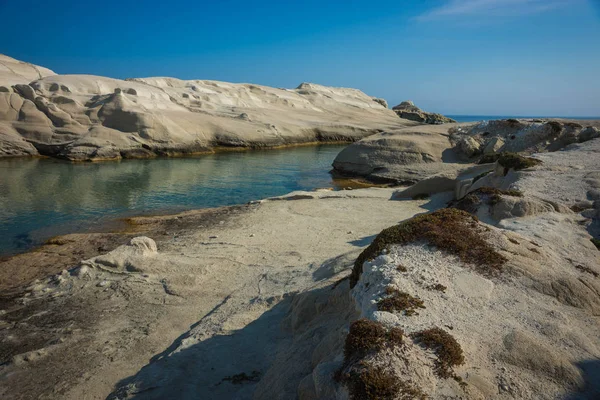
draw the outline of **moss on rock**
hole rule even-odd
[[[502,196],[523,197],[523,193],[517,190],[502,190],[490,187],[481,187],[469,193],[462,198],[454,201],[449,204],[449,207],[459,209],[473,214],[477,212],[478,207],[483,203],[490,205],[496,204],[500,202]]]

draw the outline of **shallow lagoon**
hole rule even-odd
[[[126,216],[177,212],[192,209],[240,204],[267,197],[280,195],[293,191],[336,186],[329,172],[332,162],[343,146],[339,145],[320,145],[273,150],[220,153],[189,158],[166,158],[95,163],[73,163],[50,159],[16,159],[0,160],[0,255],[20,252],[40,244],[55,235],[77,232],[104,230],[114,220]]]

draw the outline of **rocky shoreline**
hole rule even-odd
[[[71,398],[186,398],[200,395],[219,398],[346,398],[359,395],[362,385],[377,385],[366,378],[372,372],[396,383],[385,387],[396,396],[487,398],[594,398],[598,392],[596,376],[600,349],[596,334],[600,323],[600,253],[589,238],[598,236],[597,202],[590,201],[600,187],[598,157],[600,141],[595,139],[554,152],[534,154],[537,165],[519,164],[500,159],[488,166],[486,176],[475,181],[472,175],[455,175],[451,189],[438,191],[428,178],[409,188],[373,188],[338,191],[298,192],[248,205],[167,216],[134,218],[132,231],[112,237],[60,237],[51,246],[58,254],[82,246],[81,262],[63,261],[66,270],[28,285],[3,301],[2,381],[4,398],[52,397]],[[479,243],[481,251],[497,256],[499,269],[489,269],[483,261],[484,253],[464,253],[442,236],[425,236],[385,239],[381,230],[402,221],[422,226],[429,218],[444,218],[452,236],[460,229]],[[374,333],[396,328],[398,343],[366,336],[365,340],[379,345],[360,351],[360,358],[347,359],[348,336],[358,333],[356,321],[370,321]],[[461,357],[441,368],[435,350],[421,344],[423,332],[440,335],[453,343]],[[410,309],[394,296],[414,302]],[[110,239],[111,246],[93,247]],[[390,306],[379,306],[388,297]]]
[[[95,77],[64,77],[28,64],[18,65],[22,72],[37,74],[35,83],[0,86],[7,102],[1,148],[44,153],[61,138],[69,137],[53,155],[78,160],[122,157],[121,151],[140,155],[170,146],[190,133],[169,119],[174,115],[210,125],[211,139],[237,146],[336,137],[355,141],[339,154],[333,166],[337,172],[367,179],[407,184],[403,187],[372,187],[353,190],[297,192],[244,205],[161,216],[132,218],[124,232],[59,236],[35,251],[0,260],[0,397],[10,399],[49,398],[74,399],[153,399],[176,398],[301,399],[597,399],[600,390],[600,121],[516,120],[421,125],[398,118],[382,101],[350,89],[335,89],[306,84],[290,91],[255,86],[155,78],[118,81]],[[274,119],[278,137],[254,136],[255,124]],[[250,103],[257,114],[237,114]],[[16,104],[32,90],[40,96]],[[59,104],[74,106],[69,114]]]
[[[417,123],[399,118],[383,100],[371,97],[356,89],[326,87],[304,82],[294,89],[280,89],[257,85],[197,80],[187,81],[164,77],[121,80],[92,75],[58,75],[47,69],[0,55],[0,67],[7,72],[0,75],[0,157],[43,155],[75,161],[116,160],[123,158],[146,158],[160,156],[181,156],[211,152],[216,148],[266,148],[316,142],[352,142],[381,130],[413,125]]]

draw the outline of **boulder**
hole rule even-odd
[[[454,170],[461,167],[452,163],[458,162],[448,139],[448,125],[422,125],[393,131],[379,133],[354,143],[342,150],[334,160],[333,165],[335,171],[345,175],[361,176],[376,181],[405,182],[416,182],[428,176],[450,170]]]
[[[473,157],[481,153],[481,143],[474,138],[469,136],[461,138],[457,144],[457,147],[460,152],[465,155],[469,158]]]
[[[465,130],[457,130],[452,133],[451,139],[457,151],[465,157],[472,157],[478,153],[474,147],[468,144],[483,143],[483,154],[493,154],[499,152],[523,152],[530,153],[548,151],[557,151],[577,142],[583,142],[592,138],[599,136],[597,128],[592,126],[584,129],[579,123],[567,120],[551,120],[547,121],[523,119],[508,119],[504,120],[483,121]]]
[[[81,265],[89,267],[98,268],[112,272],[118,273],[137,272],[143,271],[145,266],[144,260],[149,257],[153,257],[158,253],[156,244],[153,239],[143,236],[132,238],[127,245],[120,246],[114,250],[106,254],[98,256],[88,260],[82,261]]]

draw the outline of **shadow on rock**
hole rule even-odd
[[[352,245],[358,247],[363,247],[367,246],[374,240],[377,235],[372,235],[361,238],[347,242]]]
[[[314,271],[312,276],[315,281],[320,281],[331,278],[333,276],[345,270],[349,270],[352,268],[360,250],[355,250],[330,259],[324,262],[319,268]],[[365,241],[365,244],[354,244],[353,242],[349,242],[360,247],[368,245],[373,240],[376,235],[374,235],[355,241],[356,242],[360,242]]]
[[[564,400],[591,400],[600,399],[600,360],[585,360],[587,361],[582,361],[576,364],[578,368],[582,371],[582,374],[585,384],[582,391],[570,395]]]
[[[285,334],[280,327],[289,310],[292,297],[287,297],[244,328],[233,331],[226,331],[202,341],[204,333],[215,329],[215,324],[222,326],[228,323],[220,318],[215,321],[207,321],[220,305],[191,327],[190,331],[183,335],[164,351],[152,358],[151,362],[134,375],[119,382],[107,399],[174,399],[225,398],[250,399],[260,378],[270,366],[275,356],[277,344]],[[228,301],[227,297],[221,305]]]

